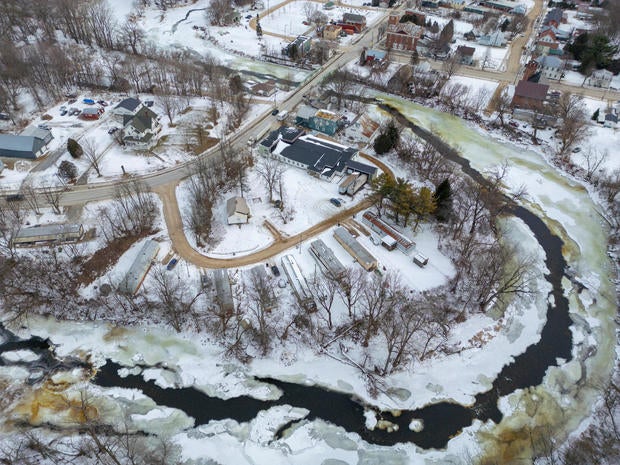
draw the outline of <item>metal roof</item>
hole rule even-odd
[[[20,135],[25,136],[30,136],[38,138],[44,141],[52,137],[51,131],[46,129],[42,129],[34,126],[29,126],[22,131]]]
[[[367,269],[377,262],[376,261],[375,257],[369,252],[343,227],[337,227],[334,231],[334,235],[337,240],[348,247],[349,251],[363,267]]]
[[[81,224],[49,224],[47,225],[38,225],[29,227],[21,228],[16,235],[16,238],[25,238],[47,236],[53,235],[54,236],[59,236],[69,234],[80,234],[83,228]]]
[[[233,296],[227,269],[217,269],[213,271],[213,275],[216,292],[219,303],[222,309],[225,309],[233,307]]]
[[[316,109],[307,105],[304,105],[300,106],[297,112],[297,117],[300,118],[304,119],[308,119],[316,114]]]
[[[345,168],[354,171],[369,175],[371,178],[377,173],[377,168],[369,165],[352,160],[348,160],[345,164]]]
[[[336,257],[331,248],[327,247],[321,239],[313,241],[310,245],[310,251],[315,258],[327,271],[329,276],[336,278],[342,276],[346,272],[346,268],[342,264]]]
[[[134,98],[127,98],[123,100],[114,108],[116,109],[121,108],[126,109],[130,111],[134,111],[141,103],[140,99]]]
[[[366,17],[362,15],[350,13],[344,13],[343,16],[343,21],[346,22],[351,22],[365,24],[366,22]]]
[[[0,156],[26,158],[36,158],[36,155],[44,145],[44,141],[36,137],[30,136],[16,135],[0,134]]]
[[[159,251],[160,247],[158,243],[152,240],[147,240],[142,247],[122,281],[118,287],[122,292],[135,293],[140,286],[153,261],[156,257]]]

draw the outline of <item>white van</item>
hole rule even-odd
[[[282,111],[278,114],[277,119],[279,121],[283,121],[287,118],[288,114],[288,111],[284,110],[285,111]]]

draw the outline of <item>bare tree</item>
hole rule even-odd
[[[170,127],[173,125],[173,120],[176,115],[181,109],[181,102],[177,96],[171,94],[169,89],[162,89],[158,94],[161,103],[165,113],[168,118]]]
[[[277,303],[272,283],[266,275],[251,270],[248,285],[245,293],[247,298],[246,305],[253,317],[256,340],[263,354],[267,354],[271,345],[271,338],[274,331],[273,323],[268,315]]]
[[[225,26],[228,22],[232,12],[234,11],[231,4],[228,0],[212,0],[209,4],[206,10],[206,17],[211,25],[220,26]]]
[[[102,149],[93,138],[82,141],[82,147],[84,158],[89,161],[90,165],[95,171],[98,177],[102,176],[100,167],[100,163],[104,153]]]
[[[143,46],[145,35],[144,30],[133,20],[128,18],[126,22],[122,25],[121,30],[121,40],[131,51],[134,55],[138,55]]]
[[[591,181],[593,176],[605,162],[608,158],[609,154],[607,150],[602,150],[602,151],[592,147],[588,147],[583,156],[586,163],[586,180]]]
[[[277,190],[285,170],[284,164],[275,158],[267,157],[262,157],[256,165],[255,169],[260,178],[262,179],[269,195],[269,201],[273,203],[274,193]]]
[[[60,215],[62,212],[60,206],[60,201],[62,196],[63,188],[55,186],[41,186],[38,190],[44,197],[47,202],[52,208],[55,214]]]
[[[558,146],[556,150],[557,156],[562,157],[566,156],[569,150],[576,144],[586,138],[589,132],[588,120],[583,102],[583,97],[569,93],[563,93],[556,104],[557,115],[562,122],[556,132],[558,139]]]
[[[349,71],[345,70],[338,70],[330,74],[324,81],[324,86],[335,94],[338,104],[338,109],[342,108],[341,107],[343,97],[348,93],[353,86],[353,77]]]
[[[315,273],[314,278],[308,283],[314,297],[319,306],[319,310],[325,313],[325,319],[330,330],[333,329],[332,310],[339,285],[335,277],[328,275],[330,274]]]
[[[448,80],[457,72],[461,65],[461,59],[462,57],[460,53],[453,53],[443,62],[442,67],[443,72],[446,76]]]
[[[203,293],[201,288],[196,292],[192,292],[187,281],[181,278],[178,274],[170,272],[162,266],[158,266],[152,271],[148,286],[148,292],[145,293],[152,309],[160,308],[164,319],[169,324],[179,333],[188,322],[195,322],[196,316],[195,308],[199,298]],[[152,295],[156,300],[151,299]]]

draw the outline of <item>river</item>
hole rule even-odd
[[[509,188],[516,188],[525,181],[530,195],[526,204],[512,208],[510,212],[526,224],[544,250],[549,273],[545,278],[552,288],[541,338],[501,370],[490,390],[477,394],[474,405],[461,405],[451,402],[436,402],[419,409],[402,411],[398,416],[382,411],[379,416],[399,426],[397,431],[370,430],[364,427],[364,410],[373,407],[350,395],[314,386],[264,378],[255,381],[276,386],[282,394],[277,398],[261,400],[247,395],[234,396],[226,400],[207,395],[202,389],[163,387],[138,375],[118,376],[119,365],[109,359],[101,368],[94,382],[104,387],[139,388],[158,404],[180,409],[195,420],[196,425],[229,418],[242,422],[250,421],[265,409],[284,404],[309,410],[305,420],[323,419],[357,434],[368,443],[388,446],[401,443],[413,443],[424,449],[443,449],[450,439],[477,420],[487,425],[478,435],[479,442],[489,456],[510,460],[531,441],[531,432],[542,432],[544,428],[561,438],[574,429],[588,412],[596,391],[589,386],[587,379],[606,379],[613,365],[615,340],[613,318],[616,311],[615,291],[608,278],[609,262],[605,252],[606,230],[588,193],[579,183],[568,180],[538,154],[507,143],[497,142],[457,118],[383,94],[384,103],[420,128],[412,128],[422,135],[424,130],[439,136],[450,146],[460,146],[462,160],[457,153],[445,150],[448,156],[461,165],[465,173],[480,180],[480,173],[507,160],[510,164]],[[31,343],[35,352],[49,352],[41,338],[19,340],[12,334],[0,348],[0,353],[17,345],[22,349]],[[44,365],[55,369],[72,365],[62,358],[46,356]],[[423,420],[424,428],[417,433],[407,427],[413,419]],[[571,269],[572,283],[564,274],[568,265]],[[562,397],[569,395],[574,401],[568,404]],[[564,414],[554,418],[558,407]]]

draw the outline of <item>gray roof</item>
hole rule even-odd
[[[115,109],[120,108],[127,109],[125,110],[133,111],[141,104],[140,100],[136,98],[127,98],[123,100],[115,107]]]
[[[0,134],[0,156],[16,158],[25,158],[32,159],[36,158],[36,154],[43,148],[45,144],[43,140],[36,137],[30,136],[14,135]]]
[[[123,119],[124,126],[130,125],[134,127],[138,132],[142,133],[149,129],[153,129],[153,122],[157,116],[154,112],[147,107],[143,107],[133,116],[125,116]]]
[[[361,23],[364,24],[366,23],[366,17],[362,15],[350,13],[344,13],[343,16],[343,22]]]
[[[160,247],[158,243],[152,240],[147,240],[142,247],[118,288],[122,292],[134,294],[140,286],[153,261],[157,256]]]
[[[345,168],[365,174],[369,175],[372,179],[377,172],[377,168],[369,165],[352,160],[348,160],[345,164]]]
[[[325,245],[325,243],[320,239],[313,241],[310,245],[310,250],[318,262],[327,270],[328,276],[335,278],[343,276],[346,271],[346,269],[333,253],[332,249]]]
[[[29,227],[21,228],[16,235],[16,238],[25,238],[49,236],[62,236],[70,234],[72,235],[81,234],[83,229],[81,224],[50,224],[46,225],[38,225]]]
[[[550,68],[563,69],[564,67],[564,61],[557,57],[548,55],[546,55],[535,59],[541,66]]]
[[[376,265],[376,258],[369,252],[343,227],[337,227],[334,231],[334,236],[342,245],[346,245],[347,250],[363,267],[367,269]]]
[[[233,296],[227,269],[217,269],[213,271],[213,276],[218,302],[222,310],[232,309],[234,307],[233,302]]]
[[[554,8],[548,12],[544,19],[543,24],[547,24],[551,21],[555,21],[559,24],[561,22],[563,15],[563,10],[559,8]]]
[[[316,114],[316,109],[307,105],[303,105],[298,109],[297,113],[297,117],[300,118],[304,119],[308,119]]]
[[[229,217],[237,213],[248,215],[250,214],[250,210],[245,199],[239,196],[235,196],[227,200],[227,213]]]
[[[34,126],[30,126],[26,128],[21,132],[21,136],[31,136],[36,137],[44,141],[52,137],[51,131],[46,129],[42,129]]]
[[[610,121],[616,123],[618,122],[618,116],[612,113],[609,113],[605,115],[605,121]]]

